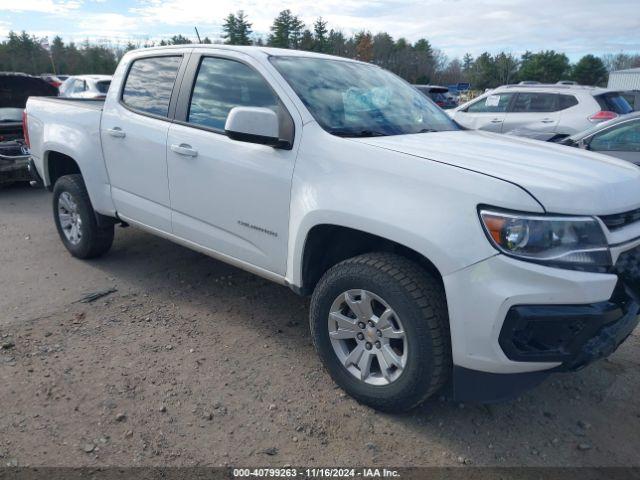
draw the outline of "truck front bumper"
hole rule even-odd
[[[453,396],[460,401],[497,401],[510,398],[542,381],[552,372],[577,370],[596,360],[610,355],[631,333],[638,323],[640,310],[640,290],[634,270],[638,269],[640,251],[638,247],[620,256],[617,268],[624,262],[632,266],[623,272],[615,270],[609,273],[593,273],[558,269],[522,262],[498,255],[444,278],[448,296],[454,368],[453,377]]]

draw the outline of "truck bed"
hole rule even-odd
[[[83,174],[83,179],[87,187],[94,209],[100,213],[112,213],[113,205],[111,201],[108,177],[102,154],[100,131],[101,118],[104,102],[100,100],[59,98],[55,97],[30,97],[26,106],[26,111],[29,134],[31,155],[36,169],[43,180],[45,186],[52,187],[49,168],[50,152],[58,156],[62,155],[69,158],[78,165]]]
[[[104,99],[77,99],[73,98],[53,97],[42,97],[38,96],[36,97],[30,97],[46,102],[63,102],[67,104],[71,104],[77,106],[88,109],[102,111],[104,103]]]

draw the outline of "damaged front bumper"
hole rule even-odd
[[[459,401],[497,402],[510,399],[540,383],[552,373],[580,370],[596,360],[610,356],[626,339],[640,322],[640,305],[637,294],[620,282],[610,301],[586,305],[536,305],[511,307],[500,333],[500,344],[507,357],[513,361],[536,362],[561,362],[559,366],[548,370],[507,374],[483,372],[455,366],[453,373],[453,397]]]
[[[510,306],[498,331],[498,344],[508,363],[532,366],[538,364],[547,368],[519,372],[491,372],[478,370],[455,364],[453,372],[453,397],[459,401],[495,402],[510,399],[533,387],[555,372],[577,371],[598,360],[609,356],[624,342],[637,326],[640,320],[640,245],[620,254],[616,264],[607,275],[616,274],[617,282],[608,300],[591,303],[575,303],[557,304],[515,303]]]

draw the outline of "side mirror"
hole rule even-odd
[[[279,138],[279,123],[278,116],[272,109],[257,107],[234,107],[229,113],[225,125],[225,132],[231,139],[244,142],[261,144],[276,147],[283,147],[282,143]]]

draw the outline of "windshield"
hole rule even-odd
[[[408,134],[425,132],[458,130],[459,128],[448,116],[428,99],[403,80],[389,72],[372,65],[347,61],[316,58],[284,57],[271,57],[271,61],[307,107],[318,123],[330,133],[341,136],[372,136]]]
[[[620,115],[629,113],[633,111],[633,110],[627,101],[621,96],[619,92],[610,92],[608,93],[602,94],[595,97],[600,106],[603,110],[612,111]]]

